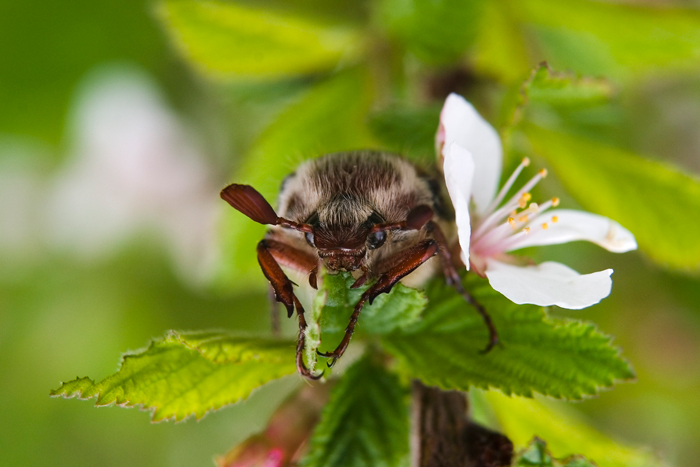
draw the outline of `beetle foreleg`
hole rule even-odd
[[[270,283],[274,291],[276,300],[285,306],[290,318],[296,307],[299,324],[299,334],[296,351],[296,362],[298,373],[310,379],[319,379],[322,375],[313,375],[303,362],[303,352],[305,340],[306,322],[304,316],[304,310],[293,290],[293,285],[281,268],[276,257],[285,253],[297,252],[296,259],[308,256],[292,247],[273,240],[264,239],[259,242],[257,249],[258,260],[264,275]],[[307,265],[304,261],[298,261],[294,263],[301,268]],[[285,256],[286,260],[292,261],[289,256]]]
[[[470,295],[464,288],[453,262],[452,255],[445,237],[438,224],[430,220],[427,225],[428,230],[439,246],[439,254],[447,283],[456,289],[456,290],[468,303],[474,307],[481,316],[489,331],[489,343],[482,352],[486,353],[499,343],[499,339],[497,331],[490,316],[483,306]]]

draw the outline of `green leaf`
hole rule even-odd
[[[579,455],[570,456],[564,459],[554,459],[547,449],[547,443],[536,436],[525,449],[519,452],[513,462],[513,467],[596,467],[596,465]]]
[[[493,391],[484,394],[488,400],[502,430],[516,446],[524,447],[535,435],[547,440],[547,446],[553,456],[566,457],[574,453],[582,453],[599,467],[654,467],[662,465],[650,452],[622,444],[597,431],[588,424],[570,406],[552,401],[508,397]],[[516,464],[514,465],[541,465],[540,464]],[[531,451],[532,445],[526,451]],[[577,466],[588,464],[573,464]],[[532,456],[527,456],[533,460]]]
[[[481,0],[384,0],[379,4],[378,15],[380,22],[392,35],[398,39],[414,54],[420,59],[429,64],[447,64],[460,58],[474,42],[481,13],[485,2]]]
[[[332,152],[365,148],[373,145],[364,121],[372,99],[372,89],[369,77],[363,69],[356,69],[347,71],[329,80],[316,85],[298,101],[287,108],[267,129],[253,147],[244,164],[235,177],[235,182],[251,184],[272,203],[284,177],[295,170],[296,166],[305,159]],[[219,283],[229,288],[261,288],[266,284],[256,260],[255,247],[264,234],[266,227],[255,223],[222,202],[224,213],[221,225],[221,257]]]
[[[217,76],[255,77],[273,78],[310,73],[332,69],[344,58],[353,57],[359,50],[361,35],[349,27],[326,25],[310,19],[265,9],[256,8],[230,2],[206,0],[165,0],[159,4],[159,14],[178,49],[185,56],[204,71]]]
[[[392,289],[390,293],[378,295],[371,305],[367,302],[363,308],[356,327],[357,332],[372,334],[385,334],[418,322],[421,314],[427,303],[427,299],[421,292],[398,283]],[[366,285],[354,289],[350,288],[355,280],[350,273],[340,273],[335,275],[324,275],[321,291],[328,291],[320,316],[321,332],[326,333],[338,333],[344,330],[356,304],[361,296],[370,286]]]
[[[301,461],[304,467],[353,467],[358,466],[388,467],[401,465],[409,451],[408,439],[409,435],[408,392],[395,375],[388,373],[366,356],[352,366],[334,388],[329,402],[323,411],[321,419],[310,442],[309,454]]]
[[[325,274],[321,277],[322,283],[314,300],[312,310],[306,317],[308,326],[306,334],[305,355],[308,367],[313,371],[316,367],[317,361],[316,352],[323,341],[330,351],[339,344],[355,305],[364,291],[368,290],[369,284],[353,289],[351,287],[355,280],[350,273],[339,273],[335,275]],[[421,314],[427,303],[426,297],[420,292],[399,283],[394,286],[389,294],[380,294],[371,304],[365,303],[353,335],[353,341],[364,334],[386,334],[418,322]]]
[[[287,342],[276,344],[269,341],[244,338],[237,340],[231,335],[174,334],[161,341],[154,341],[145,351],[124,355],[119,371],[97,383],[88,378],[80,378],[63,384],[57,389],[51,392],[52,396],[85,399],[97,398],[96,406],[115,404],[124,407],[140,406],[152,411],[152,421],[158,421],[170,419],[182,420],[192,415],[199,419],[208,412],[247,398],[254,389],[270,381],[296,372],[293,343]]]
[[[641,73],[657,70],[665,72],[678,71],[697,71],[700,67],[700,11],[688,9],[636,6],[597,1],[579,0],[560,1],[556,0],[524,0],[512,4],[518,6],[521,19],[534,34],[538,41],[541,57],[546,59],[558,69],[572,69],[582,73],[597,75],[610,75],[616,78],[635,78]]]
[[[597,394],[601,388],[612,386],[616,381],[630,379],[635,376],[627,363],[620,357],[619,350],[611,345],[611,338],[598,332],[593,324],[578,321],[553,319],[548,317],[542,308],[530,305],[516,305],[492,289],[486,280],[472,277],[467,282],[466,288],[489,312],[498,331],[502,344],[486,354],[481,352],[488,342],[488,330],[477,312],[442,281],[435,281],[427,291],[429,304],[420,322],[403,330],[383,337],[382,341],[389,352],[397,357],[401,371],[408,376],[418,378],[428,385],[437,385],[445,389],[467,390],[470,386],[499,389],[505,393],[531,397],[535,392],[559,398],[580,399],[584,396]]]
[[[254,360],[272,363],[287,363],[294,358],[295,342],[266,338],[254,337],[242,335],[228,331],[208,331],[176,332],[172,331],[171,336],[187,347],[198,351],[207,359],[217,364],[230,363],[241,363]]]
[[[524,104],[528,102],[548,104],[555,106],[578,106],[593,105],[606,102],[613,95],[613,88],[609,81],[602,78],[582,77],[570,72],[566,73],[554,72],[546,63],[542,63],[532,72],[521,88]]]
[[[634,234],[641,249],[657,262],[676,268],[697,270],[700,265],[700,244],[697,240],[697,234],[700,230],[700,218],[695,214],[700,212],[700,182],[668,165],[643,159],[629,152],[570,135],[528,125],[525,131],[536,153],[545,157],[567,190],[585,209],[614,219]]]
[[[371,114],[369,122],[369,127],[375,137],[385,145],[388,150],[401,154],[415,161],[423,163],[432,163],[435,159],[435,136],[438,125],[441,107],[430,107],[420,109],[392,108]]]

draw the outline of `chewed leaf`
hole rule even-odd
[[[361,37],[358,32],[348,27],[326,25],[310,19],[284,13],[261,9],[223,1],[166,0],[161,3],[159,12],[176,45],[186,57],[208,73],[224,76],[263,77],[280,77],[333,69],[340,61],[358,50]]]
[[[314,371],[317,361],[316,353],[323,340],[324,350],[332,350],[338,344],[360,297],[371,285],[364,285],[355,289],[351,288],[355,280],[350,273],[339,273],[334,275],[326,274],[318,277],[322,282],[314,301],[312,310],[307,315],[306,349],[305,354],[308,366]],[[371,305],[365,302],[355,329],[354,341],[363,335],[379,335],[386,334],[418,322],[427,302],[425,295],[417,290],[399,284],[394,286],[389,294],[379,294]]]
[[[140,406],[152,411],[152,421],[158,421],[170,419],[181,420],[193,415],[199,419],[208,412],[246,398],[256,388],[270,381],[296,372],[292,345],[287,342],[278,346],[266,341],[257,341],[253,339],[242,339],[238,341],[232,336],[219,337],[200,335],[198,341],[195,336],[187,342],[187,335],[174,334],[163,340],[154,342],[144,351],[124,356],[119,371],[97,383],[88,378],[81,378],[62,384],[60,388],[50,392],[52,396],[86,399],[97,398],[96,406],[115,404],[124,407]],[[287,358],[280,358],[283,346]]]
[[[429,303],[419,323],[383,337],[383,342],[389,352],[397,357],[401,371],[408,376],[421,379],[424,383],[450,389],[467,390],[470,386],[499,389],[505,393],[531,397],[535,392],[559,398],[577,399],[596,394],[603,388],[612,386],[615,382],[634,378],[634,373],[613,345],[610,337],[600,333],[593,324],[571,320],[557,320],[548,317],[542,308],[530,305],[516,305],[496,292],[482,279],[474,278],[467,281],[467,289],[489,312],[499,333],[501,344],[486,354],[481,352],[488,341],[488,331],[476,310],[445,285],[437,281],[427,290]]]

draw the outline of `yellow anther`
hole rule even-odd
[[[527,204],[527,203],[531,198],[532,197],[530,193],[523,193],[519,199],[518,202],[518,206],[519,204],[520,208],[525,208]]]
[[[548,229],[548,227],[549,227],[547,223],[544,223],[541,225],[544,230]]]
[[[507,221],[514,230],[516,227],[515,219],[513,217],[509,217]]]
[[[552,201],[552,206],[555,207],[559,205],[560,201],[561,200],[557,197],[553,197],[551,201]]]
[[[515,217],[517,214],[517,209],[513,209],[515,210],[511,211],[510,216],[511,217]]]
[[[557,223],[559,220],[558,216],[553,216],[551,220],[553,223]]]
[[[524,167],[526,167],[530,165],[530,159],[527,157],[526,157],[522,159],[522,162],[521,162]]]
[[[546,168],[544,168],[539,171],[539,175],[543,178],[545,178],[547,176],[548,172]]]
[[[523,230],[523,231],[525,234],[529,234],[530,230],[530,228],[529,227],[525,227]]]
[[[523,215],[518,218],[518,222],[524,223],[528,221],[528,215]]]

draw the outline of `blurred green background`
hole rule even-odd
[[[497,124],[498,106],[537,63],[546,59],[554,69],[610,78],[615,91],[614,102],[576,112],[539,110],[538,119],[697,174],[700,170],[700,18],[698,2],[658,2],[456,1],[321,2],[317,0],[237,2],[247,8],[277,16],[296,15],[333,28],[319,36],[329,50],[310,50],[303,65],[288,64],[283,51],[266,66],[264,51],[245,57],[246,50],[286,41],[285,30],[271,19],[255,43],[243,37],[229,60],[215,63],[188,40],[191,22],[207,20],[182,12],[198,2],[101,1],[39,2],[6,0],[0,3],[0,414],[0,465],[11,467],[49,464],[57,466],[203,466],[264,425],[275,406],[300,381],[294,376],[269,385],[243,403],[218,411],[197,422],[150,424],[148,415],[137,410],[96,409],[88,402],[49,399],[49,391],[75,375],[101,378],[113,372],[122,352],[140,348],[169,329],[231,328],[265,332],[270,327],[263,275],[254,271],[253,244],[247,240],[226,246],[219,226],[238,222],[219,201],[218,192],[229,180],[252,181],[269,197],[298,160],[324,151],[368,146],[387,147],[430,158],[430,135],[392,146],[390,131],[397,123],[409,126],[419,114],[431,118],[449,90],[461,91]],[[647,446],[675,465],[693,467],[700,456],[700,283],[696,268],[681,273],[653,262],[642,252],[614,256],[584,243],[533,252],[537,259],[560,259],[581,272],[614,267],[614,293],[600,305],[568,315],[596,322],[604,332],[614,335],[638,373],[637,383],[621,385],[597,398],[572,405],[596,428],[630,444]],[[205,42],[229,51],[229,37],[214,30]],[[303,120],[308,107],[331,109],[329,119]],[[576,205],[554,178],[547,188]],[[260,155],[283,151],[272,165]],[[240,247],[251,255],[227,262]],[[394,107],[411,111],[393,114],[381,113]],[[366,98],[364,79],[373,92]]]

